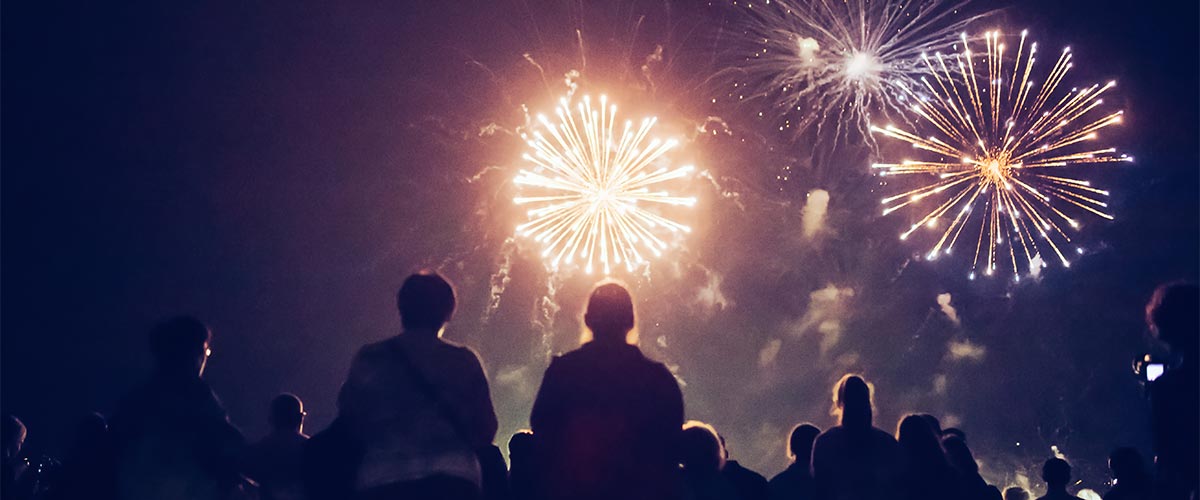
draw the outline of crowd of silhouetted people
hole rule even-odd
[[[28,460],[20,453],[27,429],[16,416],[3,419],[3,499],[208,500],[476,499],[481,500],[784,500],[1031,500],[1033,494],[1015,486],[1002,491],[982,478],[965,434],[924,413],[905,416],[892,433],[879,429],[873,418],[873,385],[861,376],[847,373],[833,387],[832,402],[838,425],[823,430],[806,423],[795,426],[787,437],[788,468],[769,480],[729,458],[723,437],[708,423],[685,419],[684,400],[677,380],[664,364],[647,358],[628,338],[635,327],[634,301],[626,288],[615,282],[600,283],[591,293],[583,317],[589,338],[576,350],[554,357],[546,370],[529,417],[530,429],[516,433],[508,442],[508,462],[496,444],[497,421],[484,369],[474,350],[440,339],[455,307],[455,289],[439,275],[425,271],[408,277],[396,297],[403,332],[359,349],[339,393],[337,419],[310,438],[304,433],[305,409],[299,397],[283,393],[269,403],[270,434],[249,444],[203,377],[212,333],[204,323],[188,316],[170,319],[152,329],[148,340],[155,367],[143,384],[130,392],[111,415],[90,414],[81,419],[71,447],[58,462]],[[1117,448],[1108,459],[1113,480],[1104,500],[1197,499],[1197,374],[1198,294],[1196,285],[1175,284],[1159,287],[1147,306],[1147,323],[1181,360],[1149,386],[1155,455],[1152,463],[1132,448]],[[1071,465],[1051,456],[1042,467],[1045,500],[1071,498]]]

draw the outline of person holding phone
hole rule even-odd
[[[1168,499],[1188,499],[1197,494],[1197,476],[1200,469],[1200,400],[1200,370],[1196,369],[1200,350],[1200,319],[1197,314],[1200,303],[1200,288],[1191,283],[1170,283],[1157,288],[1146,307],[1146,319],[1152,333],[1169,347],[1173,353],[1181,358],[1179,365],[1155,378],[1149,385],[1159,498]],[[1147,380],[1152,365],[1147,365]]]

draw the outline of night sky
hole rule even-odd
[[[595,276],[548,274],[527,242],[505,243],[521,216],[510,202],[523,144],[513,134],[524,121],[522,106],[546,110],[566,91],[563,74],[578,69],[580,91],[620,98],[626,110],[658,114],[665,129],[689,138],[681,149],[706,174],[685,187],[701,200],[690,216],[696,231],[643,274],[621,276],[638,296],[640,344],[648,354],[667,363],[683,382],[688,417],[710,422],[727,437],[732,457],[770,476],[783,468],[785,432],[800,420],[829,426],[829,386],[845,371],[861,371],[878,389],[876,425],[890,431],[904,413],[926,410],[964,429],[987,478],[1008,485],[1060,447],[1091,488],[1100,489],[1108,450],[1134,444],[1148,454],[1147,409],[1129,360],[1154,348],[1142,320],[1142,307],[1156,283],[1199,277],[1197,4],[1185,2],[1062,1],[977,2],[972,8],[1000,10],[974,28],[1024,30],[1052,52],[1069,44],[1075,53],[1074,84],[1118,81],[1107,102],[1126,111],[1124,125],[1105,131],[1105,140],[1138,160],[1097,169],[1087,177],[1111,191],[1112,222],[1088,218],[1078,241],[1088,250],[1067,269],[1052,265],[1035,281],[967,280],[965,261],[921,261],[924,247],[895,239],[904,217],[879,217],[880,181],[869,172],[869,149],[845,147],[815,155],[810,140],[777,133],[752,107],[719,100],[741,16],[733,5],[696,2],[504,2],[320,2],[136,3],[9,2],[3,15],[2,406],[28,424],[32,450],[59,453],[71,423],[88,410],[108,411],[150,368],[144,335],[155,320],[183,312],[208,321],[215,335],[207,377],[236,423],[253,439],[266,433],[266,402],[281,390],[297,393],[308,405],[310,433],[324,427],[335,416],[334,397],[357,347],[399,331],[393,295],[406,274],[424,267],[440,270],[456,284],[461,304],[445,336],[476,348],[485,363],[501,423],[500,443],[524,425],[548,355],[577,345],[581,307]],[[830,193],[824,224],[813,238],[800,231],[807,194],[816,188]],[[721,134],[691,136],[711,116],[725,123]],[[948,292],[957,324],[937,302]],[[662,45],[663,61],[646,61]]]

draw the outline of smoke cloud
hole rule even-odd
[[[850,311],[850,302],[855,294],[854,288],[840,288],[830,283],[824,288],[811,292],[808,310],[792,329],[793,336],[802,336],[814,330],[821,335],[819,347],[822,356],[839,343],[843,327],[843,322],[848,318]]]
[[[730,306],[730,302],[721,289],[722,279],[720,275],[710,270],[706,270],[707,283],[702,287],[698,289],[693,301],[710,314],[719,311],[723,310]]]
[[[806,204],[802,210],[802,232],[805,238],[810,239],[817,235],[823,229],[824,221],[829,201],[829,193],[821,189],[816,189],[808,192]]]
[[[760,351],[758,361],[760,368],[765,368],[772,365],[779,353],[782,346],[782,339],[770,339]]]
[[[952,297],[950,293],[943,293],[936,296],[936,300],[942,311],[947,317],[956,327],[961,326],[961,321],[955,308],[951,304]]]
[[[1030,260],[1030,276],[1035,280],[1040,279],[1040,275],[1043,269],[1046,265],[1039,253]]]
[[[986,348],[981,345],[973,343],[966,339],[961,340],[953,340],[949,342],[947,355],[951,360],[956,361],[967,360],[977,362],[982,360],[986,354]]]

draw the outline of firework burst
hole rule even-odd
[[[874,145],[868,129],[873,111],[883,116],[903,118],[909,96],[907,91],[925,71],[919,56],[924,48],[952,43],[967,24],[980,16],[966,17],[957,15],[966,2],[952,4],[938,0],[871,1],[867,0],[767,0],[763,3],[743,3],[747,15],[746,38],[754,44],[752,51],[734,71],[739,77],[728,95],[738,101],[765,101],[781,116],[780,131],[791,129],[798,134],[815,125],[820,138],[822,129],[832,126],[834,141],[851,133]]]
[[[693,207],[696,198],[673,196],[659,186],[663,183],[685,177],[695,169],[691,165],[669,169],[664,156],[678,144],[676,140],[651,137],[658,119],[649,117],[637,122],[616,122],[617,107],[602,95],[595,109],[589,96],[585,96],[572,107],[565,97],[556,109],[557,123],[540,114],[537,118],[540,128],[522,136],[530,149],[523,157],[532,168],[520,172],[514,181],[521,191],[514,203],[531,206],[526,213],[528,220],[517,227],[517,234],[534,239],[543,246],[542,254],[550,268],[556,270],[562,265],[582,264],[584,271],[590,274],[597,268],[605,274],[610,274],[614,266],[623,266],[630,271],[647,262],[647,258],[660,256],[669,246],[664,238],[667,233],[690,233],[690,228],[659,213],[663,207]]]
[[[1091,186],[1089,181],[1061,173],[1102,163],[1132,161],[1129,156],[1117,154],[1114,148],[1089,146],[1104,128],[1121,122],[1123,111],[1099,112],[1103,95],[1115,82],[1059,92],[1062,82],[1073,65],[1070,49],[1064,49],[1046,76],[1037,83],[1032,77],[1038,54],[1037,43],[1026,44],[1026,32],[1022,32],[1015,57],[1006,57],[1007,48],[999,32],[988,32],[983,38],[987,50],[973,54],[964,34],[961,53],[921,57],[931,76],[921,80],[926,99],[909,90],[913,112],[933,134],[926,137],[891,125],[871,130],[911,144],[931,159],[875,164],[881,175],[914,177],[928,181],[915,188],[883,199],[884,215],[907,207],[923,215],[899,237],[904,240],[923,226],[941,233],[927,255],[930,260],[949,253],[963,239],[974,249],[971,278],[982,264],[984,275],[992,275],[1001,263],[1010,264],[1016,280],[1020,278],[1018,259],[1024,261],[1032,274],[1053,254],[1066,268],[1071,264],[1063,250],[1072,240],[1065,228],[1078,229],[1077,216],[1090,214],[1111,220],[1105,200],[1109,192]]]

